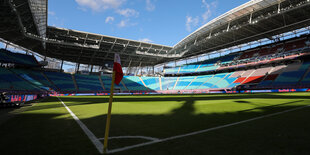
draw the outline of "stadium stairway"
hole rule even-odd
[[[295,85],[297,85],[300,80],[302,76],[306,71],[307,68],[308,70],[309,64],[303,63],[305,64],[299,63],[295,63],[297,64],[290,64],[285,67],[282,72],[274,81],[272,85],[275,86]]]
[[[90,92],[93,91],[99,92],[104,90],[101,84],[99,78],[98,80],[98,75],[89,75],[75,74],[74,77],[76,81],[76,84],[78,88],[78,91]]]
[[[175,90],[175,88],[178,82],[180,77],[177,77],[176,81],[172,89],[173,90]]]
[[[126,91],[130,91],[129,90],[123,81],[121,81],[121,85],[125,88]]]
[[[60,91],[60,89],[53,83],[54,82],[50,80],[44,73],[45,72],[40,72],[43,77],[50,83],[52,88],[56,91]]]
[[[146,85],[141,77],[138,78],[140,79],[142,84],[148,89],[149,89]]]
[[[162,80],[160,76],[159,78],[159,82],[160,90],[164,90],[162,88]]]
[[[4,90],[21,91],[34,91],[38,92],[42,91],[42,90],[31,83],[23,78],[19,76],[13,72],[5,68],[1,68],[0,66],[0,83],[1,85],[0,89]]]
[[[103,90],[107,90],[105,88],[102,80],[101,75],[98,76],[100,84],[103,89]]]
[[[154,91],[161,90],[160,81],[160,77],[141,77],[141,78],[145,84],[145,85],[150,91]]]
[[[74,86],[77,92],[78,90],[79,92],[79,88],[77,84],[75,76],[72,74],[71,75],[72,79],[74,84]]]
[[[210,87],[204,87],[204,85],[213,79],[215,75],[209,75],[211,76],[207,77],[207,79],[205,79],[203,83],[196,88],[197,89],[206,89]]]
[[[46,71],[44,73],[48,79],[54,83],[60,90],[60,91],[67,92],[76,92],[76,87],[74,85],[71,74],[64,73],[58,72],[54,72]]]
[[[193,81],[197,79],[197,76],[193,79],[192,80],[184,89],[188,89],[188,88],[193,82]]]
[[[30,74],[31,71],[24,70],[18,69],[9,69],[10,71],[19,77],[23,79],[33,86],[38,88],[39,89],[43,91],[47,91],[51,88],[49,88],[47,83],[39,82],[41,81],[36,80],[35,76]]]
[[[301,84],[302,84],[303,81],[308,81],[309,80],[310,82],[310,67],[309,67],[298,83]]]

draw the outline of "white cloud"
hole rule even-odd
[[[142,38],[144,39],[139,39],[138,41],[150,43],[154,42],[153,41],[147,38]]]
[[[126,27],[128,23],[128,20],[121,20],[121,21],[118,25],[118,27]]]
[[[154,11],[155,9],[155,5],[150,1],[152,0],[146,0],[146,10],[149,11]]]
[[[199,17],[198,16],[194,18],[191,16],[186,16],[186,29],[187,31],[191,31],[192,29],[192,27],[194,27],[198,25],[199,21]]]
[[[114,21],[114,17],[108,16],[105,21],[105,23],[112,23]]]
[[[48,15],[55,16],[56,14],[56,13],[52,11],[48,11]]]
[[[139,16],[139,12],[135,11],[137,10],[126,8],[128,9],[118,9],[116,12],[121,15],[126,17],[130,17],[133,16],[138,17]]]
[[[94,11],[99,11],[109,9],[116,9],[122,5],[125,1],[126,0],[75,0],[78,4],[79,5],[82,7],[86,7],[92,9]]]
[[[138,24],[136,23],[131,23],[129,19],[124,19],[126,20],[121,20],[119,24],[116,25],[121,28],[130,26],[134,26]]]
[[[206,23],[211,16],[213,14],[215,9],[216,9],[217,5],[218,2],[216,1],[210,2],[212,3],[207,3],[206,0],[202,0],[202,5],[203,3],[202,8],[203,6],[206,10],[202,15],[203,22]]]

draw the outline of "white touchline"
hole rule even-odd
[[[153,141],[160,140],[158,138],[143,136],[114,136],[116,137],[111,137],[107,138],[110,140],[111,139],[135,139],[136,138],[149,140]],[[104,138],[99,138],[99,140],[104,140]]]
[[[103,152],[103,145],[99,140],[87,127],[84,123],[80,121],[78,117],[73,113],[59,97],[57,97],[74,119],[82,129],[84,132],[95,146],[99,152],[100,153],[102,154]]]
[[[160,139],[149,142],[139,144],[125,147],[117,149],[109,150],[108,153],[114,153],[131,149],[136,148],[153,144],[167,141],[176,139],[185,137],[199,134],[215,130],[223,128],[237,125],[253,121],[258,120],[264,118],[271,117],[277,115],[278,115],[289,112],[294,111],[305,108],[310,106],[310,105],[306,105],[308,106],[299,107],[283,111],[271,114],[269,114],[253,118],[237,122],[224,125],[207,129],[198,131],[185,134],[174,136],[162,139]]]

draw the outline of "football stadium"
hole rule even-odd
[[[48,25],[49,7],[49,0],[0,0],[0,41],[3,45],[0,50],[0,154],[151,154],[306,154],[310,154],[309,144],[310,138],[310,6],[310,0],[251,0],[215,17],[172,46],[163,45],[145,41],[141,41],[88,32]]]

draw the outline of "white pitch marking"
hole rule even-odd
[[[126,138],[131,139],[137,138],[144,139],[153,141],[160,140],[158,138],[143,136],[117,136],[113,137],[109,137],[108,139],[128,139]],[[104,140],[104,138],[99,138],[99,140]]]
[[[62,100],[58,97],[57,97],[64,106],[74,119],[77,122],[84,132],[95,146],[99,152],[100,153],[102,154],[103,152],[103,145],[98,139],[87,127],[84,123],[80,121],[78,117],[70,110]]]
[[[149,142],[139,144],[128,146],[122,148],[110,150],[109,149],[108,153],[114,153],[123,151],[131,149],[136,148],[153,144],[167,141],[176,139],[185,137],[199,134],[215,130],[228,127],[237,125],[253,121],[258,120],[260,119],[274,116],[289,112],[294,111],[305,108],[310,106],[310,105],[306,105],[308,106],[299,107],[283,111],[271,114],[269,114],[253,118],[237,122],[224,125],[207,129],[198,131],[185,134],[174,136]]]

